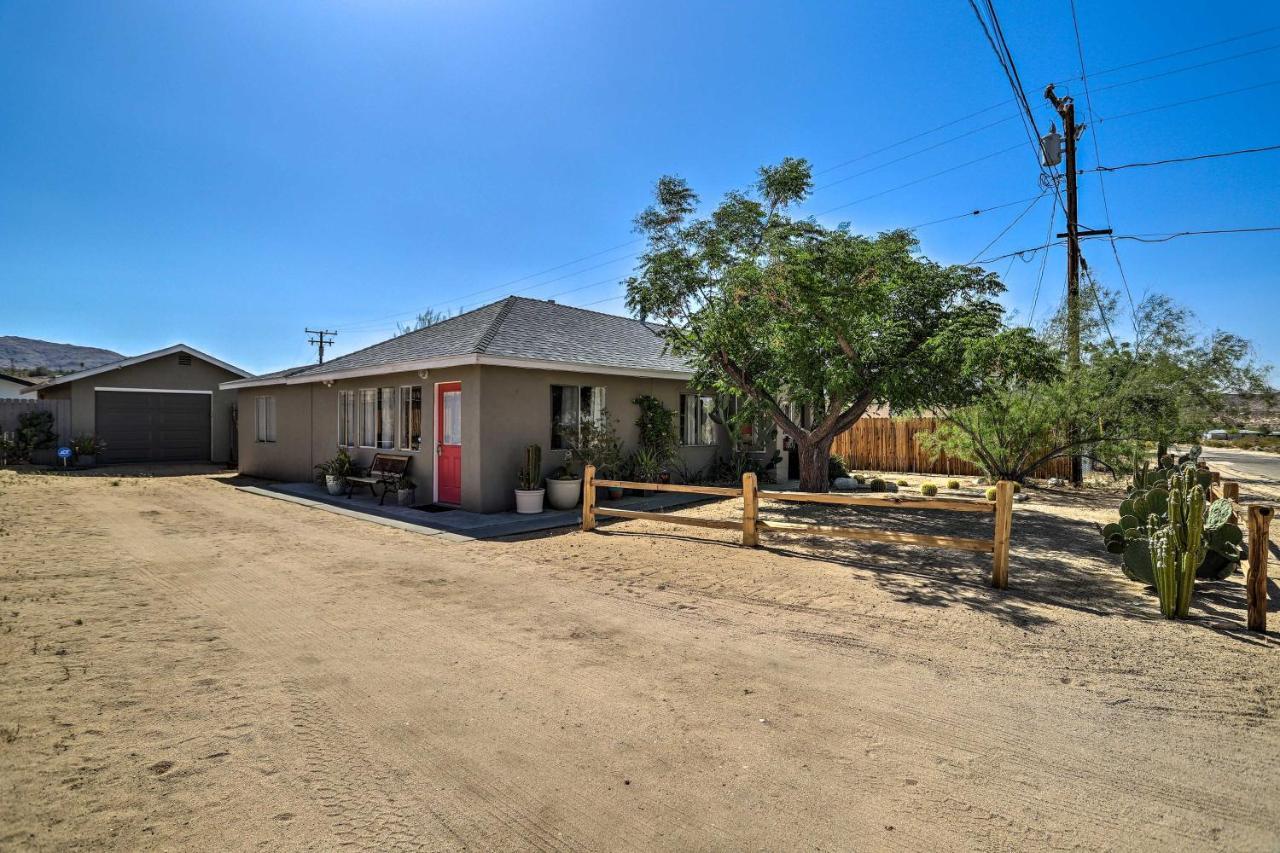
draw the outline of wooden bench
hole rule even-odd
[[[378,494],[376,486],[382,486],[379,504],[383,505],[387,493],[397,486],[399,480],[406,474],[412,457],[405,455],[376,453],[369,467],[361,474],[346,477],[348,488],[348,499],[352,498],[356,487],[369,487],[372,496]]]

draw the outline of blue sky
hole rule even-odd
[[[1035,197],[1037,168],[995,58],[964,1],[882,3],[588,3],[398,2],[1,2],[0,19],[0,333],[103,346],[132,355],[182,340],[255,372],[313,360],[303,326],[337,328],[339,353],[379,340],[421,308],[471,306],[513,292],[621,313],[619,280],[632,268],[632,221],[661,173],[681,174],[708,200],[751,182],[756,167],[793,155],[811,160],[821,189],[804,210],[868,233]],[[1094,167],[1093,133],[1108,165],[1280,143],[1280,84],[1280,47],[1280,8],[1273,4],[1076,1],[1096,116],[1081,145],[1081,167]],[[1163,290],[1194,309],[1204,325],[1227,328],[1255,340],[1263,359],[1280,364],[1277,302],[1280,232],[1117,244],[1133,294]],[[1117,235],[1280,225],[1280,153],[1112,173],[1105,184]],[[1043,130],[1051,117],[1040,94],[1045,83],[1079,75],[1068,0],[1003,2],[996,6]],[[925,253],[942,262],[968,262],[1024,210],[1026,202],[919,229]],[[1065,260],[1058,248],[1047,259],[992,263],[1010,285],[1006,304],[1022,318],[1052,310],[1062,298]],[[996,255],[1044,243],[1051,204],[1043,198],[984,253]],[[1101,228],[1104,218],[1096,175],[1082,176],[1082,222]],[[1095,241],[1085,253],[1105,285],[1121,284],[1108,245]],[[1108,73],[1108,69],[1250,33],[1249,37]],[[1134,115],[1125,114],[1248,86],[1249,91]],[[953,125],[875,154],[871,153],[959,118]],[[1076,96],[1088,121],[1078,78],[1059,89]]]

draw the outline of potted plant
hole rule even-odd
[[[602,479],[619,478],[624,466],[624,454],[623,445],[615,426],[616,420],[611,417],[606,409],[599,419],[587,419],[580,425],[577,435],[565,437],[572,462],[577,466],[593,465],[596,470],[596,476]],[[608,494],[613,500],[622,496],[622,489],[608,486]]]
[[[641,447],[632,454],[630,463],[636,482],[653,483],[657,482],[662,469],[662,461],[657,454],[647,447]],[[651,490],[644,490],[646,495]]]
[[[77,465],[83,467],[95,467],[98,454],[105,450],[107,444],[93,435],[81,435],[72,440],[71,447]]]
[[[341,494],[346,484],[346,478],[354,473],[355,466],[348,452],[344,449],[340,448],[334,457],[315,466],[317,482],[323,480],[329,494],[336,496]]]
[[[517,486],[515,490],[516,512],[522,514],[535,514],[542,513],[546,489],[542,488],[541,464],[541,447],[537,444],[531,444],[525,448],[523,464],[519,472]]]
[[[402,506],[410,506],[415,502],[416,496],[416,484],[412,479],[402,475],[397,482],[397,496],[398,504]]]
[[[546,483],[547,499],[553,508],[564,510],[572,509],[576,506],[580,497],[582,481],[581,476],[574,472],[571,459],[566,459],[566,464],[559,467],[547,478]]]

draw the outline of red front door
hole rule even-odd
[[[461,435],[462,394],[461,383],[437,384],[436,417],[436,439],[437,503],[459,505],[461,501],[462,476],[461,471],[462,442]]]

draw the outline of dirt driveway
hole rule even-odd
[[[69,477],[0,473],[0,848],[328,849],[345,843],[361,849],[1196,849],[1275,850],[1280,844],[1279,638],[1244,634],[1240,578],[1203,592],[1194,624],[1164,622],[1142,590],[1124,581],[1098,546],[1093,521],[1109,516],[1097,499],[1038,494],[1016,514],[1010,591],[988,590],[986,559],[954,552],[794,538],[754,553],[732,545],[730,535],[691,536],[642,521],[522,542],[453,544],[236,491],[225,476]],[[732,505],[706,505],[698,513],[732,513]]]

